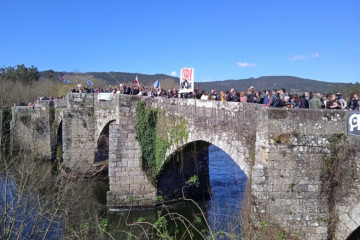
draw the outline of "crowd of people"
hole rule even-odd
[[[67,98],[66,97],[64,94],[63,96],[53,97],[52,96],[48,97],[47,96],[43,97],[39,97],[38,96],[37,101],[41,100],[39,101],[50,101],[63,99]],[[25,102],[23,101],[18,104],[14,103],[13,106],[34,106],[35,104],[35,102]]]
[[[170,89],[167,91],[161,88],[148,88],[136,86],[129,86],[120,84],[114,88],[99,89],[95,90],[83,90],[87,92],[109,92],[133,95],[139,95],[153,97],[180,98],[189,98],[205,100],[235,102],[250,103],[263,104],[266,106],[277,108],[298,108],[321,109],[342,109],[355,110],[359,109],[360,103],[356,93],[351,93],[349,97],[344,98],[340,93],[333,94],[329,93],[327,94],[307,92],[300,94],[289,94],[284,88],[277,90],[278,89],[259,91],[255,91],[254,87],[252,86],[246,91],[239,92],[232,89],[228,92],[212,90],[210,92],[193,90],[195,92],[185,93],[181,93],[176,89]]]
[[[360,104],[357,93],[351,93],[350,96],[344,98],[340,93],[333,94],[329,93],[327,94],[307,92],[300,94],[289,94],[284,88],[277,90],[278,89],[260,91],[256,91],[252,85],[247,91],[238,92],[233,89],[229,91],[221,91],[211,90],[211,92],[194,90],[194,92],[186,93],[182,93],[176,89],[170,89],[166,91],[162,88],[148,88],[135,85],[121,85],[113,87],[110,86],[104,89],[83,87],[73,88],[70,92],[77,93],[115,93],[133,95],[137,95],[153,97],[180,98],[189,98],[205,100],[248,103],[263,104],[266,106],[277,108],[298,108],[321,109],[342,109],[355,110],[359,109]],[[60,97],[43,97],[37,100],[47,100],[64,99],[65,95]],[[21,103],[20,106],[30,106],[35,103]]]

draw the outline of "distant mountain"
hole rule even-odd
[[[265,77],[243,79],[206,82],[201,82],[195,83],[195,88],[198,83],[200,90],[210,91],[212,89],[227,91],[233,88],[237,91],[246,91],[250,86],[254,86],[256,91],[261,91],[266,89],[270,90],[275,89],[285,88],[287,92],[294,93],[300,93],[308,91],[325,93],[345,86],[345,83],[335,83],[320,81],[289,76],[263,76]],[[74,83],[82,81],[85,83],[85,79],[96,80],[107,84],[116,85],[122,83],[128,84],[133,83],[136,76],[137,76],[141,84],[147,86],[151,86],[156,80],[160,80],[161,85],[164,89],[175,88],[179,87],[179,78],[161,74],[150,75],[138,73],[112,72],[98,72],[78,73],[58,72],[44,71],[40,73],[41,78],[51,77],[55,79],[62,75],[66,78]]]
[[[237,80],[231,80],[208,82],[203,82],[199,83],[199,88],[208,91],[212,89],[227,91],[233,88],[237,91],[246,91],[250,86],[254,86],[255,91],[259,91],[276,89],[285,88],[287,92],[294,93],[299,93],[308,91],[317,92],[324,92],[330,91],[336,88],[342,87],[346,85],[345,83],[333,83],[300,78],[296,77],[288,76],[263,76],[265,77],[243,79]]]

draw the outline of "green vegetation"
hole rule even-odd
[[[320,174],[321,188],[321,194],[325,196],[328,203],[330,212],[329,223],[329,239],[333,239],[338,217],[335,208],[335,203],[345,195],[353,186],[356,174],[355,151],[349,145],[346,135],[340,134],[335,134],[328,138],[330,153],[322,158],[322,165]]]
[[[22,115],[24,116],[20,116],[20,121],[24,123],[25,125],[30,123],[31,119],[31,115]]]
[[[281,143],[281,140],[279,136],[274,136],[273,141],[278,144],[279,143]]]
[[[61,160],[63,156],[63,152],[62,147],[61,145],[58,145],[56,149],[56,158]]]
[[[190,178],[187,182],[188,185],[191,186],[196,185],[194,186],[198,187],[200,183],[199,184],[199,180],[198,176],[195,175],[191,177]]]
[[[261,91],[267,89],[278,89],[285,88],[287,92],[294,93],[301,93],[310,91],[315,92],[327,92],[335,88],[345,86],[345,83],[333,83],[300,78],[291,76],[262,76],[264,77],[233,80],[217,81],[209,82],[205,82],[200,84],[200,88],[208,91],[211,89],[224,90],[228,90],[233,87],[237,91],[246,91],[250,86],[254,86],[256,91]]]
[[[162,167],[166,159],[165,159],[167,150],[173,145],[181,147],[183,141],[186,141],[188,137],[187,126],[186,120],[180,116],[166,116],[165,111],[158,108],[154,109],[147,107],[145,102],[140,101],[136,103],[137,123],[135,127],[136,138],[139,142],[141,149],[141,164],[143,169],[152,182],[155,183]]]
[[[360,92],[360,83],[356,82],[355,84],[351,83],[346,84],[342,86],[339,86],[335,88],[330,91],[331,93],[335,93],[340,92],[344,98],[346,98],[350,96],[350,93],[354,92],[358,94],[359,96]]]
[[[295,137],[299,137],[300,133],[299,131],[295,130],[294,129],[291,133],[292,136]]]
[[[102,220],[101,218],[100,225],[100,230],[99,228],[100,233],[105,233],[107,230],[109,226],[109,219],[105,218],[103,218]]]
[[[289,146],[287,147],[291,147],[293,146],[290,136],[290,134],[282,134],[278,135],[275,135],[273,139],[274,143],[277,144],[283,144]]]
[[[15,102],[15,104],[34,102],[39,97],[48,96],[46,97],[55,96],[53,97],[65,95],[70,92],[73,87],[78,83],[85,84],[85,79],[92,76],[88,74],[69,74],[64,77],[72,82],[71,84],[67,84],[57,81],[58,76],[62,75],[65,73],[56,72],[49,70],[43,72],[39,72],[36,67],[32,66],[30,67],[26,67],[22,64],[14,67],[4,67],[0,68],[0,106],[12,106]],[[91,79],[96,87],[102,87],[109,86],[107,82],[101,79]]]
[[[143,217],[139,217],[137,220],[137,222],[144,222],[146,219]]]
[[[87,124],[85,120],[82,120],[82,124],[83,128],[87,128]]]
[[[268,227],[268,223],[266,221],[262,221],[258,223],[259,225],[260,226],[265,229],[266,228]]]
[[[0,129],[1,133],[0,134],[1,137],[0,142],[1,147],[0,154],[0,161],[2,158],[2,154],[7,154],[10,150],[10,125],[12,118],[12,112],[10,108],[1,108],[0,111],[0,125],[1,123]]]
[[[74,84],[79,83],[85,84],[85,79],[87,78],[91,80],[96,86],[102,85],[104,87],[110,85],[114,86],[121,84],[129,84],[133,83],[137,75],[142,86],[150,87],[158,78],[161,82],[161,86],[165,89],[176,88],[179,86],[179,78],[166,75],[162,74],[158,74],[152,75],[137,73],[115,72],[88,72],[84,73],[74,72],[59,72],[51,70],[46,71],[40,72],[40,81],[43,79],[55,79],[56,81],[57,76],[62,76],[70,81]]]
[[[278,233],[277,238],[277,240],[284,240],[285,238],[285,237],[284,233]]]
[[[5,81],[19,81],[24,84],[29,84],[34,81],[38,81],[40,77],[39,73],[36,67],[32,66],[30,68],[24,67],[26,66],[22,64],[15,67],[8,66],[10,67],[4,67],[0,68],[0,81],[2,85]]]
[[[129,196],[128,200],[130,201],[128,202],[133,202],[137,199],[133,196]]]
[[[295,183],[291,183],[291,185],[290,183],[286,192],[288,193],[289,192],[293,192],[294,190]]]
[[[330,147],[331,154],[323,157],[322,162],[322,166],[320,175],[321,185],[321,192],[324,194],[330,195],[333,197],[341,197],[341,193],[343,188],[348,189],[353,186],[354,172],[354,167],[350,165],[353,164],[352,158],[354,157],[354,150],[350,147],[346,136],[342,134],[335,134],[328,139],[330,144],[329,149]]]
[[[164,200],[163,196],[159,195],[158,197],[157,195],[157,202],[163,202]]]

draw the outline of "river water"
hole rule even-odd
[[[244,172],[236,164],[231,157],[219,148],[212,144],[209,148],[209,162],[210,184],[212,191],[211,201],[208,201],[206,205],[208,214],[208,220],[213,229],[220,231],[220,230],[229,231],[239,231],[240,214],[243,201],[246,182],[247,178]],[[229,229],[235,226],[238,229]]]
[[[245,187],[247,179],[245,174],[229,155],[215,145],[211,145],[209,148],[209,168],[211,192],[211,199],[205,202],[198,202],[211,228],[214,232],[218,232],[222,231],[229,232],[233,234],[240,234],[241,210],[243,202]],[[179,202],[174,204],[168,205],[166,211],[180,213],[189,219],[193,219],[194,215],[201,216],[199,209],[192,203],[186,202]],[[158,211],[162,210],[163,213],[165,209],[157,208],[152,209],[133,210],[129,216],[128,222],[135,221],[140,218],[144,218],[148,221],[155,222],[157,218]],[[118,217],[115,217],[116,211],[112,213],[114,222],[118,221]]]
[[[141,229],[130,224],[139,220],[154,223],[161,216],[169,212],[181,214],[191,221],[198,217],[198,221],[201,226],[206,226],[199,217],[204,216],[214,232],[222,231],[236,233],[240,233],[241,206],[242,206],[245,188],[247,178],[245,174],[227,154],[218,147],[211,145],[209,148],[209,166],[211,193],[211,199],[205,202],[197,202],[201,209],[201,212],[195,203],[187,202],[180,202],[156,208],[138,209],[127,210],[121,209],[108,212],[106,206],[106,193],[109,187],[108,178],[100,178],[96,180],[84,180],[82,184],[87,187],[87,191],[80,209],[78,212],[84,212],[88,211],[90,215],[97,215],[97,219],[105,219],[106,221],[102,223],[110,234],[116,239],[127,239],[129,232],[136,235],[141,233]],[[65,235],[58,229],[62,229],[61,223],[56,223],[50,231],[47,239],[60,239]],[[178,224],[174,223],[168,222],[167,227],[169,233],[176,236],[180,236],[183,230]],[[0,219],[4,213],[2,207],[4,204],[4,181],[0,181]],[[73,219],[73,224],[84,224],[81,220]],[[30,222],[32,220],[31,215],[27,214]],[[205,235],[210,233],[204,228]],[[193,237],[197,238],[196,232]]]

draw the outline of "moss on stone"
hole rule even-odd
[[[155,183],[162,167],[166,159],[166,154],[169,148],[174,145],[180,148],[188,138],[187,123],[183,116],[166,116],[165,110],[158,108],[153,108],[146,106],[146,102],[140,101],[136,103],[137,122],[135,129],[136,138],[139,142],[141,149],[141,165],[146,174],[153,183]]]
[[[271,119],[286,119],[288,117],[288,113],[287,109],[279,108],[269,108],[268,113],[268,118]]]

